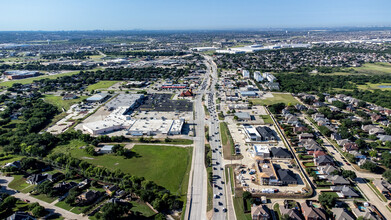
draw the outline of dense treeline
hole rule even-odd
[[[44,59],[56,59],[61,58],[76,59],[80,60],[81,59],[87,59],[89,55],[90,56],[93,55],[98,55],[98,52],[87,51],[83,51],[81,52],[72,52],[60,54],[47,54],[41,55],[41,58]]]
[[[22,64],[14,64],[10,65],[8,64],[4,64],[0,65],[0,71],[11,70],[28,70],[47,71],[68,70],[87,70],[96,67],[96,65],[87,66],[77,65],[68,65],[56,64],[42,65],[38,62],[34,63]]]
[[[387,75],[376,75],[372,76],[362,75],[319,75],[307,74],[277,74],[277,77],[280,83],[281,90],[293,93],[308,92],[318,92],[336,93],[335,88],[340,89],[337,93],[342,93],[370,103],[374,103],[378,105],[391,108],[391,91],[383,91],[379,90],[369,91],[358,90],[356,85],[363,85],[367,83],[391,83],[391,76]]]
[[[106,55],[119,56],[125,55],[126,56],[181,56],[186,54],[185,52],[179,51],[128,51],[124,52],[120,51],[114,51],[112,52],[105,52]]]
[[[5,94],[1,96],[0,100],[8,100],[7,108],[0,114],[0,117],[9,123],[3,123],[0,129],[0,146],[3,146],[5,152],[20,153],[28,155],[34,154],[35,155],[43,155],[47,153],[47,151],[54,147],[56,143],[56,139],[53,135],[46,133],[39,134],[40,131],[50,123],[52,118],[58,113],[58,108],[45,102],[41,99],[39,93],[33,98],[17,98],[11,101]],[[13,121],[9,118],[18,116],[17,122],[13,123]]]
[[[54,79],[50,79],[46,78],[34,81],[35,82],[40,84],[41,86],[40,90],[43,92],[54,91],[61,89],[68,91],[76,91],[86,87],[87,86],[95,83],[101,80],[124,80],[133,79],[141,81],[147,79],[155,79],[160,78],[167,79],[165,78],[176,80],[181,77],[185,76],[189,73],[189,69],[163,68],[158,68],[151,67],[147,68],[109,68],[104,70],[90,71],[80,71],[80,73],[70,76],[65,76]],[[10,88],[10,91],[17,91],[21,85],[16,83]]]

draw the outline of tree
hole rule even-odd
[[[377,168],[377,165],[375,163],[368,161],[366,161],[360,168],[368,170],[372,172],[375,172]]]
[[[120,219],[120,217],[126,213],[131,207],[128,207],[131,205],[126,206],[118,204],[108,203],[107,203],[100,209],[101,213],[102,214],[98,215],[98,219],[111,220]]]
[[[252,198],[252,194],[250,192],[246,191],[243,193],[243,199],[247,200]]]
[[[328,137],[330,137],[330,136],[332,133],[332,131],[325,126],[320,126],[319,129],[319,131],[323,134]]]
[[[391,169],[386,170],[382,175],[384,179],[385,178],[388,182],[391,182]]]
[[[166,218],[164,214],[160,213],[157,214],[157,216],[156,214],[154,219],[157,220],[166,220]]]
[[[370,150],[369,152],[369,156],[373,158],[376,157],[378,152],[377,151],[373,149],[374,150]]]
[[[337,198],[332,194],[320,193],[322,194],[320,194],[318,199],[321,205],[331,208],[332,207],[334,207],[335,203]]]
[[[95,149],[93,146],[87,146],[86,148],[85,146],[85,151],[88,155],[93,156],[96,154]]]
[[[35,206],[37,207],[33,208],[31,212],[32,212],[33,216],[37,217],[37,218],[45,216],[46,212],[45,208],[39,205],[40,206]]]
[[[0,210],[4,210],[14,207],[15,204],[17,200],[16,198],[12,196],[7,196],[9,197],[6,197],[3,201],[0,206]]]
[[[343,170],[342,172],[342,176],[345,178],[350,178],[352,180],[356,178],[357,178],[356,173],[354,171],[348,170]]]

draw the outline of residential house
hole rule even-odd
[[[289,220],[303,220],[302,214],[301,214],[299,210],[295,209],[291,209],[286,206],[281,206],[280,208],[280,212],[282,216],[286,216],[285,215],[289,216]]]
[[[91,180],[85,179],[83,181],[78,184],[78,188],[81,189],[85,188],[87,186],[89,186],[87,185],[91,182],[89,181]]]
[[[272,141],[276,140],[276,138],[274,134],[273,129],[272,131],[269,127],[263,126],[258,126],[256,129],[260,136],[261,136],[261,140],[264,141]]]
[[[87,191],[76,197],[76,203],[83,204],[89,204],[96,200],[100,195],[100,192],[98,191],[91,190],[87,190]]]
[[[352,211],[354,215],[358,218],[362,217],[362,219],[369,220],[380,220],[377,215],[373,212],[371,207],[366,207],[365,209],[353,208]]]
[[[308,154],[313,156],[314,158],[318,158],[318,157],[326,155],[327,154],[323,151],[321,150],[318,150],[314,151],[309,151],[307,152]]]
[[[293,131],[295,134],[302,133],[308,131],[308,128],[304,126],[300,125],[295,126],[293,127]]]
[[[286,124],[294,126],[300,124],[299,120],[296,116],[289,114],[291,115],[287,115],[285,118],[285,122]]]
[[[384,180],[378,179],[377,179],[373,181],[373,185],[383,194],[388,194],[390,193],[391,185],[390,183]]]
[[[277,170],[277,175],[278,173],[279,180],[283,185],[298,184],[298,182],[296,178],[296,175],[290,170],[284,169],[281,169]]]
[[[33,174],[29,176],[26,181],[28,184],[37,185],[41,183],[47,179],[47,175],[37,174]]]
[[[314,158],[314,163],[316,166],[331,165],[335,165],[334,162],[333,158],[331,156],[327,155],[322,155],[324,156],[319,156],[318,158]]]
[[[348,142],[344,144],[343,147],[343,151],[346,152],[357,151],[359,149],[357,144],[353,142]]]
[[[371,135],[376,135],[385,134],[385,133],[384,129],[375,125],[362,125],[362,130],[370,134]]]
[[[46,175],[48,180],[52,182],[54,182],[61,178],[62,176],[63,178],[63,174],[59,172],[52,174],[44,174]]]
[[[379,135],[376,137],[378,137],[380,141],[384,143],[384,142],[391,141],[391,135]]]
[[[5,220],[34,220],[37,218],[35,218],[29,214],[25,212],[19,211],[18,211],[14,213]]]
[[[351,214],[351,213],[346,210],[347,209],[341,208],[332,208],[331,211],[333,214],[333,216],[334,220],[355,220],[355,219]]]
[[[107,185],[105,186],[104,187],[104,188],[106,192],[110,197],[112,194],[113,193],[119,189],[117,186],[113,185]]]
[[[253,206],[251,208],[251,212],[252,220],[267,220],[271,219],[270,210],[266,207],[268,206],[262,205],[256,206],[254,203]]]
[[[7,167],[14,167],[18,169],[20,169],[21,166],[20,161],[13,161],[15,162],[7,163],[5,166],[4,164],[5,169]]]
[[[271,153],[273,158],[285,159],[289,159],[293,157],[292,156],[290,152],[285,148],[277,147],[272,147],[271,149]]]
[[[70,190],[72,188],[78,185],[76,184],[78,183],[72,182],[60,182],[56,184],[55,184],[53,188],[55,190],[59,192],[66,192]]]
[[[303,133],[299,135],[299,140],[309,139],[313,139],[314,135],[309,133]]]
[[[327,164],[327,165],[322,166],[318,166],[317,169],[318,170],[320,174],[329,175],[335,171],[338,170],[335,166]]]
[[[378,121],[384,120],[384,117],[381,115],[374,114],[371,116],[371,120],[375,122],[379,122]]]
[[[359,196],[359,194],[354,191],[350,186],[344,185],[340,185],[336,186],[332,186],[329,188],[333,191],[338,193],[336,194],[340,197],[338,198],[358,198]]]
[[[334,185],[350,185],[350,182],[343,177],[338,175],[331,175],[326,178]]]
[[[307,107],[301,104],[296,104],[295,107],[297,110],[302,111],[307,110]]]
[[[347,143],[352,142],[348,139],[341,139],[336,141],[338,145],[343,146]]]
[[[324,210],[320,208],[316,208],[311,205],[309,205],[307,201],[302,203],[301,202],[301,206],[303,214],[305,218],[305,220],[327,220],[327,218],[326,214]]]

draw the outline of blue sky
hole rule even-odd
[[[13,0],[1,2],[1,9],[0,30],[120,30],[143,29],[148,30],[203,29],[231,29],[254,28],[325,27],[354,26],[391,26],[391,0],[385,0],[200,0],[194,1],[182,0],[82,0]]]

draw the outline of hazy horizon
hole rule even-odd
[[[109,31],[128,30],[241,30],[268,29],[307,28],[370,27],[387,27],[391,25],[390,1],[382,0],[368,1],[370,0],[344,1],[331,0],[326,2],[303,0],[294,1],[282,0],[275,2],[266,2],[254,0],[242,1],[228,0],[224,1],[218,0],[212,2],[205,0],[186,2],[175,0],[160,1],[156,0],[144,1],[135,1],[115,0],[110,2],[101,0],[87,0],[81,1],[71,0],[62,2],[46,0],[29,1],[24,0],[2,2],[3,12],[3,18],[0,22],[0,31],[82,31],[105,30]]]

